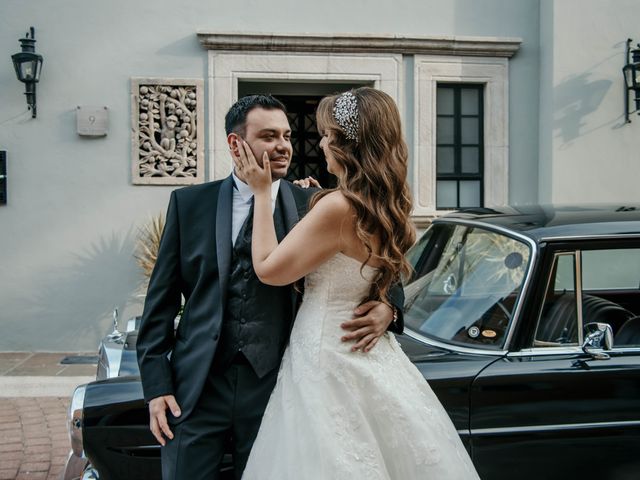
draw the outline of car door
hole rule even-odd
[[[538,283],[543,292],[537,305],[527,309],[519,322],[524,322],[518,332],[531,332],[528,344],[487,367],[474,381],[471,394],[471,440],[474,461],[482,479],[561,479],[578,478],[623,479],[640,478],[640,319],[640,242],[636,239],[616,241],[572,243],[550,247]],[[592,323],[608,324],[614,334],[613,349],[592,348],[588,354],[583,349],[584,329]]]

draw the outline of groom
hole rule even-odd
[[[276,381],[278,369],[300,298],[300,288],[267,286],[258,281],[251,263],[252,193],[239,174],[235,172],[226,179],[172,191],[156,265],[150,280],[137,342],[138,359],[145,400],[149,405],[151,430],[161,446],[163,479],[184,479],[217,478],[226,443],[231,441],[236,479],[241,477],[265,408]],[[312,190],[301,188],[284,180],[292,157],[291,134],[284,105],[272,96],[255,95],[239,99],[226,114],[225,125],[231,155],[238,155],[237,142],[242,137],[259,160],[267,152],[272,172],[272,205],[278,240],[282,239],[306,212]],[[379,302],[368,302],[357,309],[352,320],[344,324],[344,341],[354,342],[354,348],[365,351],[388,327],[401,332],[401,317],[391,324],[402,303],[401,289],[396,289],[392,307]],[[174,333],[174,322],[183,296],[185,303],[180,322]]]

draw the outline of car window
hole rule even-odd
[[[533,342],[534,347],[578,345],[582,342],[584,330],[589,328],[589,324],[597,323],[609,325],[614,335],[614,347],[640,346],[640,278],[640,248],[618,248],[616,249],[585,249],[556,255],[547,282],[547,287]],[[580,291],[577,290],[576,274],[580,272]],[[580,295],[580,313],[577,307],[576,292]],[[580,269],[576,268],[577,257],[580,259]]]
[[[556,260],[555,268],[554,289],[556,292],[571,291],[575,291],[575,263],[573,254],[559,256]]]
[[[585,290],[602,289],[640,289],[640,248],[625,248],[623,249],[614,249],[582,250],[582,257],[583,287]]]
[[[435,252],[405,288],[405,323],[408,328],[435,339],[468,346],[480,346],[497,349],[503,346],[509,324],[529,265],[530,249],[527,244],[506,235],[481,228],[458,225],[447,225],[440,228],[434,241],[424,246],[433,245]]]
[[[555,255],[550,276],[547,281],[547,288],[545,294],[543,307],[539,319],[534,339],[534,346],[539,347],[570,345],[578,345],[579,340],[576,293],[575,262],[575,257],[573,253]]]
[[[640,346],[640,287],[640,248],[619,248],[615,249],[586,249],[581,251],[582,289],[582,312],[584,325],[595,322],[608,324],[611,328],[614,335],[614,348]]]
[[[423,254],[426,246],[432,238],[435,228],[431,225],[425,232],[414,246],[410,248],[406,255],[407,260],[415,271],[420,269],[419,264],[420,260],[425,256]]]

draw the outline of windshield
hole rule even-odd
[[[408,257],[416,272],[405,287],[405,325],[412,330],[435,339],[460,345],[498,349],[503,347],[510,321],[528,269],[531,252],[527,244],[506,235],[476,227],[444,224],[434,224],[410,251]]]

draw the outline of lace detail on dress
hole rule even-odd
[[[393,334],[389,333],[382,336],[373,350],[367,353],[350,352],[351,344],[341,343],[341,323],[352,317],[352,312],[369,290],[370,282],[376,271],[352,258],[338,254],[306,277],[304,299],[293,327],[289,345],[284,355],[276,386],[268,405],[243,478],[265,480],[300,479],[310,480],[343,479],[348,480],[479,479],[451,421],[426,381],[402,351]]]
[[[384,479],[381,469],[379,458],[376,451],[371,444],[357,440],[363,436],[363,424],[354,410],[343,406],[335,406],[330,409],[333,429],[336,435],[335,440],[340,446],[336,460],[336,471],[334,472],[336,480],[351,480],[359,478],[374,480]]]

